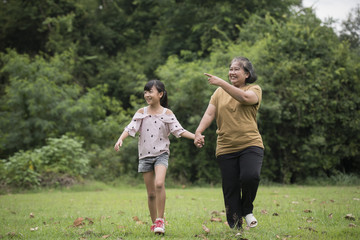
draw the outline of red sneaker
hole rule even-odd
[[[157,218],[155,222],[155,228],[154,230],[155,234],[164,234],[165,232],[165,228],[164,219],[160,218]]]
[[[154,224],[153,223],[150,229],[152,233],[153,232],[154,232],[156,225]]]

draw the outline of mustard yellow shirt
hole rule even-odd
[[[245,105],[239,102],[226,92],[226,91],[219,87],[213,94],[210,100],[210,104],[213,104],[216,108],[216,117],[217,129],[216,133],[218,134],[217,141],[216,156],[241,151],[248,147],[253,146],[264,148],[262,139],[258,129],[256,117],[262,98],[262,91],[259,85],[247,85],[241,88],[244,91],[252,90],[258,96],[259,102],[254,105]]]

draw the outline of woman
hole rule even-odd
[[[213,94],[206,111],[195,133],[195,138],[194,143],[197,147],[201,147],[204,143],[203,131],[210,126],[211,122],[216,118],[218,136],[217,141],[216,155],[219,166],[221,170],[222,180],[222,186],[228,224],[232,228],[242,228],[242,217],[244,217],[248,226],[253,227],[257,226],[257,221],[253,214],[253,202],[255,199],[260,179],[260,173],[263,159],[264,149],[262,139],[257,126],[256,115],[260,106],[262,95],[261,86],[249,84],[256,81],[257,78],[253,67],[251,63],[247,58],[241,57],[236,57],[231,62],[228,76],[231,84],[221,78],[205,73],[208,78],[209,84],[219,86]]]

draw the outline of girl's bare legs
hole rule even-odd
[[[157,201],[155,187],[155,175],[153,171],[149,172],[147,172],[143,173],[143,176],[147,191],[148,199],[148,206],[152,222],[153,223],[154,223],[157,217]]]
[[[149,172],[143,173],[143,176],[147,191],[148,199],[148,205],[152,222],[154,223],[157,218],[164,218],[165,204],[166,197],[165,188],[166,167],[163,165],[159,165],[155,167],[155,172]]]
[[[155,167],[155,185],[156,197],[157,217],[160,218],[164,218],[165,204],[166,197],[165,188],[165,180],[167,168],[163,165],[158,165],[156,166]]]

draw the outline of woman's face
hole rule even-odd
[[[232,63],[229,69],[229,75],[228,73],[229,79],[229,80],[234,86],[239,87],[244,86],[246,78],[249,76],[249,73],[246,73],[242,67],[241,69],[239,62],[236,62],[236,61]]]
[[[157,88],[154,86],[153,85],[151,89],[147,91],[145,89],[144,94],[144,99],[146,100],[147,104],[152,105],[160,104],[160,100],[163,95],[163,93],[162,92],[158,92]]]

